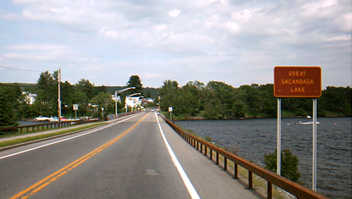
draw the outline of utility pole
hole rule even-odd
[[[117,111],[117,91],[115,91],[115,118],[116,120],[118,116]]]
[[[61,85],[60,87],[61,81],[61,70],[59,67],[58,74],[58,116],[59,126],[61,126],[61,96],[60,89]]]

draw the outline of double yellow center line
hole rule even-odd
[[[141,122],[149,115],[147,114],[146,114],[133,125],[122,133],[116,137],[111,140],[100,146],[83,156],[72,162],[55,172],[46,177],[39,181],[22,191],[11,197],[11,199],[16,199],[20,198],[22,199],[26,199],[38,192],[67,173],[73,169],[84,163],[86,161],[102,151],[118,141],[134,129]]]

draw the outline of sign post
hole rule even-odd
[[[276,66],[274,69],[274,96],[278,98],[277,123],[277,174],[280,175],[281,165],[281,98],[313,98],[313,113],[312,136],[312,143],[313,147],[312,152],[312,190],[316,192],[317,160],[317,100],[321,95],[321,66]]]
[[[278,98],[277,101],[277,175],[281,175],[281,98]]]
[[[78,104],[73,104],[73,109],[75,112],[75,119],[77,119],[77,116]]]
[[[170,118],[172,122],[172,115],[173,107],[170,106],[168,109],[168,110],[170,114]]]
[[[313,141],[312,146],[313,144],[312,155],[312,190],[315,191],[316,191],[317,185],[316,187],[317,173],[317,99],[315,99],[317,98],[313,99],[313,124],[312,137]]]

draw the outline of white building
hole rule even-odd
[[[142,99],[139,97],[128,97],[128,95],[125,99],[125,106],[126,110],[128,106],[129,107],[133,109],[135,109],[139,107],[141,107],[142,103]]]
[[[28,92],[22,92],[22,93],[25,97],[25,102],[26,100],[27,104],[33,105],[37,96],[37,94],[33,94]]]

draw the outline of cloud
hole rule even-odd
[[[5,60],[9,60],[30,61],[44,61],[55,60],[55,61],[61,58],[65,58],[72,52],[70,48],[66,46],[61,45],[47,44],[21,44],[17,45],[11,45],[6,48],[10,50],[6,53],[2,54],[2,58]]]
[[[99,33],[108,38],[117,39],[121,37],[121,34],[118,33],[118,31],[106,28],[101,28],[99,32]]]
[[[11,50],[29,51],[52,51],[50,50],[58,51],[62,51],[67,50],[70,48],[68,47],[63,45],[47,44],[21,44],[17,45],[13,45],[6,47]]]
[[[168,13],[169,16],[171,17],[175,17],[180,16],[178,15],[182,12],[178,9],[172,9],[174,10],[170,10]]]
[[[229,31],[233,33],[237,33],[240,32],[240,27],[237,23],[229,21],[230,22],[226,22],[225,26]]]
[[[154,29],[158,31],[163,31],[167,29],[167,25],[163,24],[158,25],[154,26]]]
[[[185,79],[230,79],[230,75],[250,79],[265,79],[252,74],[249,70],[256,69],[271,71],[274,64],[304,64],[313,62],[342,71],[350,66],[346,58],[351,52],[351,27],[352,15],[348,0],[266,1],[246,1],[206,0],[163,2],[153,0],[139,1],[130,1],[107,0],[93,1],[79,0],[75,1],[65,0],[12,0],[16,10],[0,11],[1,16],[8,25],[2,29],[6,38],[1,42],[0,53],[2,61],[44,63],[51,61],[58,63],[64,63],[68,66],[77,68],[81,67],[88,70],[81,73],[91,74],[87,71],[94,71],[98,81],[98,66],[103,70],[115,71],[115,68],[129,75],[131,71],[143,71],[144,78],[150,78],[150,82],[155,81],[158,73],[164,76]],[[335,63],[325,61],[321,57],[335,59]],[[143,67],[150,69],[152,65],[158,71],[147,71]],[[26,41],[16,41],[24,37]]]
[[[352,30],[352,12],[348,13],[347,13],[343,15],[338,18],[337,23],[340,25],[341,29],[342,30],[346,32],[350,32],[351,34]]]
[[[351,41],[351,35],[338,35],[340,36],[335,36],[328,38],[327,37],[327,41],[331,42],[340,41],[347,42]]]
[[[337,5],[337,0],[320,0],[316,1],[307,3],[302,6],[303,11],[303,15],[311,17],[324,17],[330,15],[334,13],[334,9],[336,9]]]

